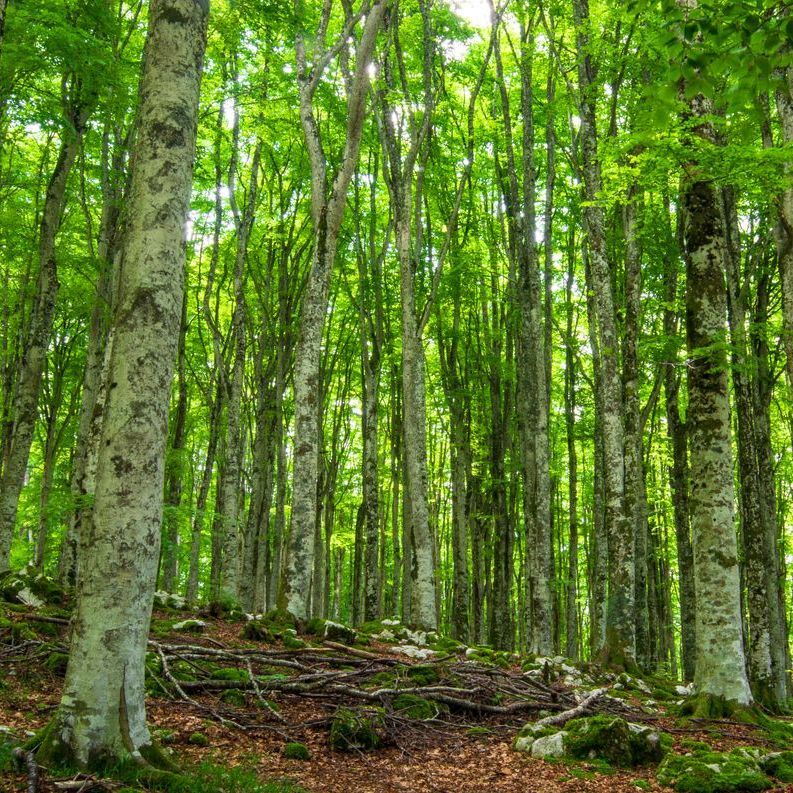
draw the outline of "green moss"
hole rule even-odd
[[[324,636],[325,620],[321,618],[311,618],[306,625],[304,632],[309,635],[318,636]]]
[[[424,664],[420,664],[407,667],[407,676],[411,681],[413,685],[419,687],[430,686],[436,684],[440,681],[440,676],[438,670],[434,665]]]
[[[439,652],[452,653],[458,652],[464,649],[466,647],[462,643],[450,637],[440,636],[430,636],[428,639],[428,645],[432,648]]]
[[[682,739],[680,743],[681,748],[690,752],[708,752],[712,751],[712,747],[707,742],[692,739]]]
[[[379,732],[384,724],[384,713],[382,708],[350,708],[342,707],[337,710],[332,719],[330,730],[330,745],[335,749],[344,751],[357,750],[368,750],[378,748],[382,742]]]
[[[307,761],[311,759],[310,751],[305,744],[297,742],[290,742],[285,744],[282,750],[282,754],[285,758],[304,761]]]
[[[757,724],[760,720],[759,710],[725,698],[705,693],[701,693],[685,700],[680,711],[682,716],[690,716],[695,718],[712,719],[728,719],[750,724]]]
[[[220,668],[212,671],[211,679],[218,680],[245,682],[249,681],[249,676],[248,671],[236,668]]]
[[[53,651],[46,659],[44,663],[45,668],[58,676],[64,676],[68,665],[68,654],[56,651]]]
[[[392,702],[393,709],[399,715],[409,719],[425,721],[436,718],[440,714],[440,709],[436,703],[416,695],[406,693],[395,696]]]
[[[395,673],[390,671],[383,671],[374,674],[365,681],[365,686],[371,688],[394,688],[396,685],[396,680]]]
[[[282,638],[282,641],[285,648],[290,649],[300,649],[306,647],[306,642],[298,638],[294,635],[286,631]]]
[[[760,762],[761,769],[767,774],[784,783],[793,783],[793,751],[789,751],[776,752],[766,756]]]
[[[246,703],[246,697],[244,692],[238,689],[226,689],[221,695],[221,699],[224,703],[232,705],[236,707],[245,707]]]
[[[760,768],[756,760],[747,753],[740,750],[734,750],[728,753],[721,753],[700,751],[689,755],[669,754],[659,768],[656,776],[661,784],[670,786],[680,793],[752,793],[769,789],[774,785]]]
[[[209,745],[209,741],[208,737],[204,734],[199,732],[195,732],[190,735],[187,742],[193,745],[205,747]]]
[[[640,728],[630,725],[622,718],[606,715],[596,716],[571,720],[565,727],[568,734],[565,740],[565,753],[575,759],[605,760],[611,765],[619,767],[633,767],[660,761],[671,740],[664,741],[660,734],[648,728]]]
[[[242,638],[253,641],[259,641],[267,643],[271,643],[276,639],[270,625],[263,620],[257,619],[247,621],[243,627],[241,634]]]
[[[297,630],[299,626],[297,618],[292,613],[285,609],[274,609],[264,614],[263,621],[271,626],[283,629],[290,628]]]
[[[467,729],[465,733],[467,737],[476,738],[484,738],[489,736],[493,734],[493,730],[485,727],[478,726],[474,726]]]
[[[633,781],[634,786],[642,790],[651,790],[651,786],[648,780],[644,779],[637,779]]]
[[[370,635],[378,634],[387,629],[390,629],[396,626],[385,626],[379,621],[368,621],[358,627],[359,633]]]

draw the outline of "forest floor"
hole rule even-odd
[[[576,791],[663,791],[652,766],[620,770],[601,762],[543,760],[513,749],[514,738],[525,723],[577,705],[573,690],[587,675],[555,660],[541,665],[489,650],[429,651],[412,642],[399,644],[358,636],[353,647],[321,637],[276,630],[261,620],[250,623],[198,614],[201,625],[183,625],[186,614],[158,608],[152,621],[147,709],[152,732],[185,769],[203,764],[243,769],[269,785],[257,787],[231,779],[200,790],[300,793],[572,793]],[[7,744],[23,741],[46,725],[59,701],[64,676],[67,626],[64,611],[15,607],[0,610],[0,731]],[[784,749],[760,728],[732,722],[683,722],[657,697],[676,685],[638,682],[636,688],[623,675],[598,702],[597,711],[616,714],[671,734],[675,751],[684,751],[694,740],[707,742],[714,752],[753,746],[769,751]],[[40,768],[37,791],[145,789],[84,776],[62,776]],[[340,712],[370,715],[375,747],[367,747],[367,735],[352,740],[335,722]],[[0,792],[28,790],[28,773],[22,770],[0,772]],[[393,696],[394,689],[425,692],[423,699]],[[287,744],[300,744],[307,759],[292,759]],[[793,782],[768,789],[793,791]]]

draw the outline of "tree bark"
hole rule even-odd
[[[141,84],[127,219],[123,238],[119,299],[113,321],[114,332],[109,371],[110,384],[100,446],[96,493],[91,529],[80,539],[85,548],[76,612],[73,619],[70,656],[61,703],[40,752],[46,757],[71,760],[81,766],[113,763],[128,759],[159,764],[146,723],[144,699],[145,656],[159,551],[163,504],[164,463],[171,382],[177,351],[184,281],[184,229],[188,215],[208,3],[191,0],[152,0]]]
[[[727,308],[725,278],[728,251],[716,187],[703,174],[694,159],[685,166],[686,178],[682,197],[687,286],[686,317],[688,352],[688,422],[690,429],[690,504],[696,596],[696,628],[697,648],[695,682],[698,693],[742,705],[751,704],[752,697],[746,674],[742,629],[737,542],[734,521],[734,498],[726,342]],[[702,120],[695,134],[715,145],[715,132],[705,116],[712,111],[708,102],[700,96],[690,100],[689,111],[693,118]]]
[[[356,69],[347,98],[347,125],[344,152],[330,189],[326,161],[319,129],[312,105],[314,93],[331,51],[320,53],[318,62],[308,64],[303,33],[299,32],[296,42],[301,123],[311,163],[312,215],[315,236],[312,262],[302,306],[300,330],[296,352],[294,381],[295,405],[295,447],[294,452],[292,514],[285,573],[280,587],[279,605],[303,620],[309,616],[309,583],[313,567],[319,447],[318,438],[318,400],[321,348],[332,268],[349,185],[358,157],[368,92],[368,68],[388,0],[376,0],[367,16],[356,54]]]

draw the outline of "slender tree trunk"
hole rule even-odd
[[[295,413],[295,437],[291,526],[285,572],[279,594],[279,606],[286,608],[299,618],[308,618],[310,608],[308,596],[313,563],[319,447],[318,438],[318,401],[321,349],[332,269],[335,258],[337,241],[345,207],[347,189],[356,166],[362,133],[368,89],[368,68],[387,3],[383,0],[376,0],[367,17],[356,54],[356,71],[348,92],[346,141],[340,165],[330,188],[325,156],[312,102],[322,71],[317,65],[308,63],[303,33],[298,34],[296,43],[301,122],[311,162],[312,216],[314,231],[313,257],[303,302],[294,373]]]
[[[124,233],[119,298],[113,323],[115,330],[109,371],[110,383],[99,455],[96,494],[90,537],[83,536],[82,575],[72,627],[70,656],[61,704],[39,753],[44,757],[69,759],[81,766],[112,763],[127,759],[162,764],[147,727],[144,702],[145,657],[157,568],[163,505],[164,462],[171,381],[177,352],[184,280],[184,230],[188,215],[208,4],[191,0],[152,0],[141,84],[127,222]]]
[[[575,259],[571,255],[568,266],[566,294],[567,302],[567,313],[565,343],[565,420],[568,457],[568,508],[569,550],[565,608],[566,622],[566,656],[574,660],[580,658],[577,597],[578,597],[578,459],[576,447],[575,411],[576,407],[576,378],[574,352],[573,313],[572,295]]]
[[[161,564],[161,586],[168,594],[176,591],[178,582],[179,534],[179,510],[182,498],[183,480],[185,473],[184,457],[185,453],[185,430],[188,402],[187,384],[185,368],[185,339],[187,327],[187,294],[185,289],[182,307],[177,362],[177,402],[169,453],[170,459],[166,460],[165,512],[164,516],[163,549]]]
[[[603,661],[618,666],[631,666],[635,661],[635,562],[633,525],[625,512],[625,445],[622,409],[622,387],[618,364],[619,352],[611,268],[607,253],[604,225],[604,213],[599,197],[602,185],[596,124],[595,87],[588,29],[590,24],[588,0],[574,0],[573,5],[577,38],[581,125],[581,136],[584,196],[587,203],[583,210],[590,278],[588,284],[594,296],[595,327],[599,342],[598,368],[601,393],[600,409],[603,456],[602,460],[605,509],[605,532],[608,539],[608,593],[606,603],[605,644],[600,648]]]
[[[16,387],[11,413],[13,424],[10,448],[0,479],[0,572],[8,569],[10,552],[20,494],[23,487],[36,420],[41,379],[50,339],[59,287],[56,256],[56,242],[66,202],[66,191],[69,175],[80,148],[83,133],[93,104],[92,100],[67,110],[62,140],[57,161],[49,181],[41,217],[38,251],[39,272],[33,308],[24,349],[19,365]]]

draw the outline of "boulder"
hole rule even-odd
[[[671,787],[680,793],[750,793],[767,790],[773,787],[773,782],[762,769],[757,759],[750,753],[739,750],[728,752],[696,751],[689,754],[669,754],[658,769],[657,778],[660,783]]]
[[[189,619],[173,624],[172,630],[180,632],[197,633],[203,633],[206,627],[207,623],[201,620],[195,619]]]
[[[534,739],[530,750],[533,757],[542,759],[549,758],[559,758],[565,756],[566,752],[566,740],[569,734],[565,731],[561,731],[550,735],[541,737]]]
[[[342,624],[327,620],[325,623],[324,630],[324,638],[330,641],[351,645],[355,643],[357,638],[357,632],[353,629]]]

